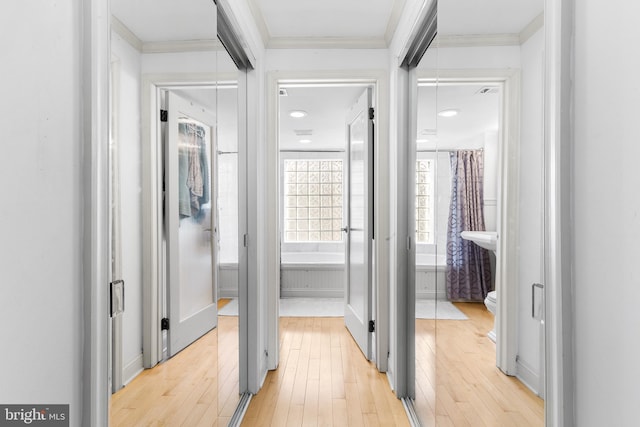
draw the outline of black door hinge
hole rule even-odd
[[[167,122],[168,120],[168,111],[166,110],[160,110],[160,118],[161,122]]]
[[[370,107],[369,110],[369,120],[373,120],[375,115],[375,111],[373,107]]]
[[[368,325],[369,327],[368,329],[370,333],[375,331],[375,322],[374,320],[370,320]]]
[[[168,318],[162,318],[161,321],[161,330],[169,330],[170,328],[170,323]]]

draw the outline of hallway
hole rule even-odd
[[[366,361],[344,324],[343,317],[327,318],[280,318],[281,338],[279,370],[268,372],[263,388],[251,401],[243,422],[242,426],[362,425],[384,425],[405,426],[409,425],[402,403],[395,396],[390,388],[385,374],[378,372],[374,364]]]

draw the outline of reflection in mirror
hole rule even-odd
[[[232,303],[237,294],[237,214],[237,170],[237,69],[217,40],[215,4],[209,0],[190,0],[177,3],[166,0],[146,0],[134,2],[111,0],[112,20],[111,49],[114,66],[112,70],[112,139],[117,142],[118,169],[111,170],[121,185],[112,189],[112,201],[120,201],[121,233],[113,235],[114,247],[121,247],[121,271],[126,284],[126,309],[121,319],[121,334],[112,334],[112,354],[121,357],[121,364],[112,364],[111,377],[115,393],[111,396],[110,425],[227,425],[239,401],[238,317]],[[177,207],[176,224],[162,221],[163,199],[167,208]],[[175,151],[171,142],[171,127],[159,119],[173,116],[177,121]],[[194,287],[191,278],[197,274],[206,278],[200,287]],[[177,276],[179,291],[176,298],[170,289]],[[184,247],[188,231],[193,231],[190,248]],[[152,322],[154,312],[158,313],[158,327],[147,327]],[[173,247],[171,234],[179,232],[179,243]],[[174,277],[171,266],[174,262],[182,266]],[[154,267],[150,261],[155,253],[160,263]],[[185,204],[178,203],[180,195],[186,195]],[[181,309],[172,316],[172,307]],[[165,330],[160,331],[160,317]],[[187,192],[179,191],[183,183]],[[197,315],[184,315],[189,310]]]
[[[543,190],[543,144],[542,113],[544,28],[543,2],[539,0],[489,1],[454,0],[439,3],[437,37],[416,70],[418,88],[416,160],[416,337],[415,410],[424,425],[544,425],[544,331],[542,319],[541,295],[532,294],[531,285],[542,282]],[[492,231],[498,236],[495,251],[487,249],[461,236],[461,231]],[[432,320],[420,314],[426,305],[435,306]]]

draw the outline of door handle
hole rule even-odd
[[[343,233],[348,233],[349,231],[349,227],[347,226],[342,228],[341,227],[341,231],[345,232]]]
[[[114,317],[120,314],[124,313],[125,305],[125,295],[124,288],[125,284],[124,280],[116,280],[110,283],[110,317]]]
[[[532,286],[532,298],[531,313],[533,318],[535,319],[536,317],[535,312],[535,308],[536,304],[535,303],[535,289],[538,288],[541,290],[544,290],[544,285],[539,283],[533,283]]]

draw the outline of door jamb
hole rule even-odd
[[[480,82],[490,84],[500,84],[502,88],[502,107],[500,121],[501,125],[499,141],[499,167],[498,180],[499,184],[498,203],[498,241],[496,269],[496,289],[499,293],[498,308],[495,319],[497,339],[496,348],[496,365],[508,375],[516,375],[517,335],[517,305],[519,288],[506,285],[510,283],[517,283],[518,272],[517,251],[519,220],[518,210],[519,192],[519,178],[518,167],[520,147],[520,71],[513,69],[477,69],[449,70],[443,69],[438,71],[426,70],[417,70],[417,80],[433,79],[439,83],[465,83]],[[415,300],[415,295],[409,297]]]
[[[375,357],[378,371],[387,372],[389,344],[389,218],[388,206],[389,194],[388,133],[389,107],[388,73],[384,70],[337,70],[335,71],[311,71],[269,72],[267,79],[267,142],[266,155],[267,185],[266,233],[267,265],[267,292],[266,296],[267,324],[267,368],[271,370],[278,368],[279,357],[278,348],[279,333],[278,329],[279,313],[278,309],[280,276],[279,265],[280,241],[279,203],[277,195],[279,186],[278,137],[278,86],[282,83],[355,83],[370,84],[375,87],[374,101],[376,122],[374,133],[375,145],[374,167],[375,171],[375,201],[374,205],[376,245],[374,263],[375,267],[374,288],[374,310],[376,318],[376,340]]]

